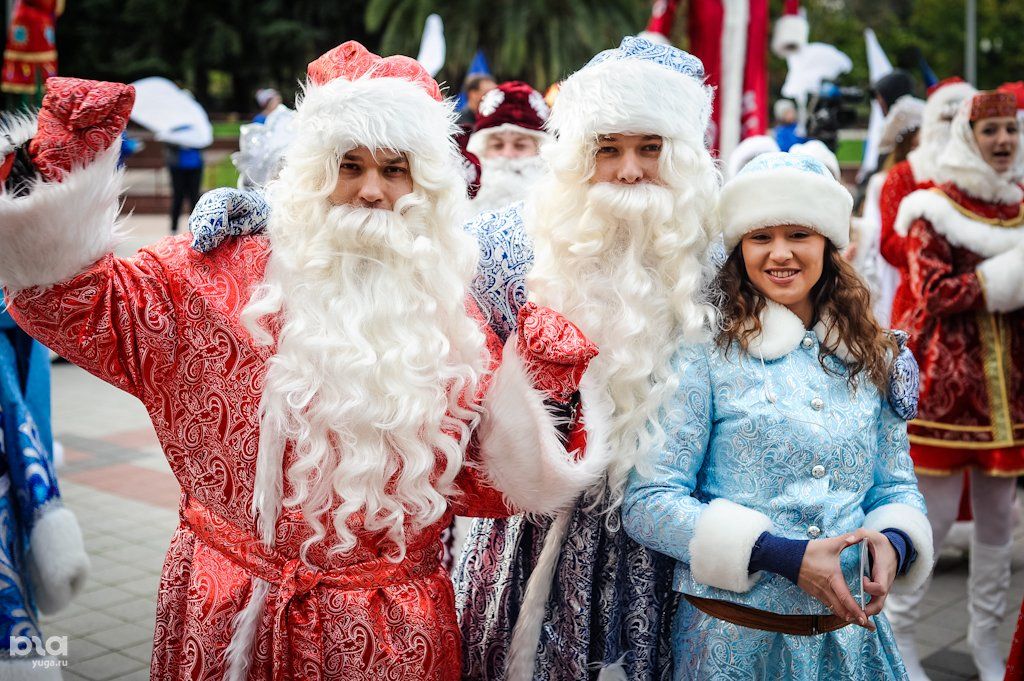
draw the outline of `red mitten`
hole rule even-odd
[[[5,183],[13,167],[16,155],[13,151],[5,157],[0,165],[0,184]]]
[[[563,403],[567,403],[578,389],[581,378],[589,363],[598,353],[597,346],[587,339],[581,330],[557,311],[528,302],[518,313],[518,328],[517,351],[533,378],[535,387],[547,394],[550,399]]]
[[[130,85],[73,78],[53,77],[46,82],[47,90],[38,118],[38,131],[29,145],[29,153],[37,169],[47,180],[58,181],[75,165],[81,166],[89,164],[98,154],[109,148],[125,129],[134,103],[135,91]]]

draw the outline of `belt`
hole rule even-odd
[[[770,632],[801,636],[813,636],[837,630],[851,624],[837,615],[782,615],[716,599],[710,599],[684,594],[685,598],[696,608],[708,615],[743,627]]]
[[[312,650],[309,645],[310,639],[322,639],[322,628],[318,600],[312,592],[318,586],[344,590],[378,589],[428,577],[439,570],[439,556],[437,551],[409,551],[405,560],[395,563],[382,558],[330,570],[322,570],[305,565],[300,559],[285,556],[275,549],[267,547],[251,533],[225,519],[189,495],[184,495],[181,516],[199,539],[254,577],[268,582],[273,588],[264,605],[272,612],[272,680],[285,681],[301,677],[305,681],[312,681],[325,677],[320,662],[320,650]],[[293,645],[293,636],[306,645]],[[418,555],[419,560],[410,559],[412,554]]]

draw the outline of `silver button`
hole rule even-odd
[[[801,344],[804,349],[811,349],[814,344],[813,340],[809,337],[804,337]]]
[[[810,405],[814,410],[819,411],[823,409],[824,405],[824,401],[818,397],[816,397],[811,400]]]
[[[821,535],[821,530],[818,526],[812,525],[807,530],[807,535],[813,539],[817,538]]]
[[[820,465],[815,465],[812,469],[812,476],[817,479],[824,477],[826,473],[826,470],[824,466],[819,464]]]

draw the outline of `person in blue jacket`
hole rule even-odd
[[[708,341],[681,348],[675,360],[679,387],[661,415],[668,441],[633,470],[622,509],[624,528],[636,541],[676,559],[674,589],[683,594],[672,628],[675,679],[760,679],[905,679],[905,670],[881,607],[891,590],[912,589],[923,582],[932,566],[932,536],[909,456],[905,421],[916,413],[917,367],[900,334],[883,331],[871,315],[869,293],[840,254],[848,241],[852,198],[819,160],[795,154],[770,153],[753,160],[723,190],[719,203],[728,259],[715,280],[720,320]]]

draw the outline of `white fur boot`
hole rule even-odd
[[[1005,674],[1005,662],[997,636],[997,629],[1005,617],[1007,594],[1010,584],[1010,572],[1012,553],[1012,542],[1002,546],[994,546],[981,543],[975,539],[972,543],[970,558],[970,570],[968,582],[968,607],[970,618],[968,641],[980,681],[1002,681]]]

